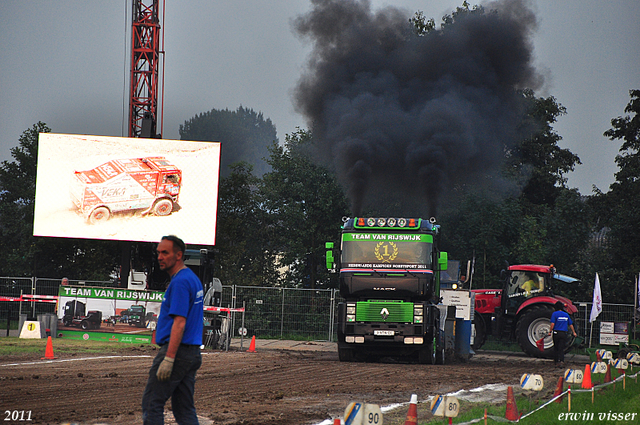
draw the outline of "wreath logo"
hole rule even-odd
[[[390,262],[394,260],[397,256],[399,251],[396,243],[392,242],[388,242],[388,244],[384,242],[379,242],[376,246],[374,252],[377,260],[383,262]],[[391,254],[389,251],[389,247],[391,247]]]

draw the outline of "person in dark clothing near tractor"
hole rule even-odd
[[[570,331],[575,338],[577,336],[570,315],[564,311],[563,302],[557,301],[554,306],[555,310],[552,314],[550,321],[551,322],[550,329],[554,344],[554,364],[559,365],[564,365],[564,355],[565,349],[568,339],[568,332]]]

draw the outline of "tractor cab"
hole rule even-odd
[[[508,314],[516,314],[519,308],[526,300],[543,295],[550,295],[551,291],[551,285],[549,281],[550,272],[546,272],[530,270],[509,270],[505,284],[503,300],[502,298],[504,311]]]

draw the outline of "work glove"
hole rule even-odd
[[[174,358],[165,357],[161,363],[157,371],[156,375],[159,381],[168,381],[171,375],[172,370],[174,365]]]

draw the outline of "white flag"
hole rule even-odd
[[[599,314],[601,313],[602,309],[602,298],[598,273],[596,273],[594,291],[593,298],[593,302],[589,322],[594,322]]]

